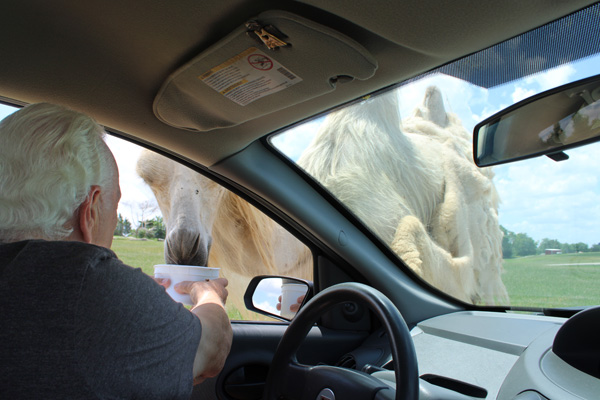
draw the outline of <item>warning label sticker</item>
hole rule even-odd
[[[198,78],[210,87],[239,105],[244,106],[256,100],[280,91],[302,81],[302,79],[272,58],[256,48],[252,47],[234,57],[202,74]]]

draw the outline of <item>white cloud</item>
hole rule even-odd
[[[546,72],[539,73],[526,78],[518,84],[510,83],[506,86],[514,88],[511,94],[511,98],[514,104],[534,95],[567,83],[572,82],[577,71],[572,65],[569,64],[557,67]]]
[[[566,151],[571,159],[560,162],[556,162],[544,157],[498,167],[495,168],[496,176],[495,182],[502,201],[499,210],[500,223],[509,230],[518,233],[526,233],[536,241],[544,238],[557,239],[562,242],[569,243],[583,242],[589,244],[600,242],[600,231],[597,227],[600,216],[600,183],[597,175],[600,170],[600,158],[597,157],[599,144]]]
[[[275,147],[281,152],[294,161],[297,161],[302,153],[310,144],[317,132],[324,118],[321,118],[302,124],[288,130],[277,136],[273,137],[272,142]]]
[[[116,137],[108,135],[106,141],[114,156],[119,169],[119,178],[122,196],[119,205],[118,212],[120,213],[131,222],[133,226],[136,226],[141,216],[138,205],[146,201],[156,202],[154,194],[141,178],[135,173],[135,168],[139,155],[142,151],[142,147]],[[160,215],[160,211],[158,208],[157,211],[147,217],[151,218],[156,215]]]
[[[472,115],[472,119],[477,123],[478,123],[493,115],[509,106],[509,104],[503,103],[492,106],[488,105],[485,105],[480,114],[474,114]]]
[[[514,91],[511,96],[513,102],[516,103],[527,98],[532,96],[536,94],[536,91],[532,89],[526,89],[522,87],[518,86]]]
[[[525,82],[530,85],[533,84],[537,84],[540,92],[571,82],[573,77],[577,71],[575,67],[570,64],[566,64],[542,73],[536,74],[526,79]]]
[[[275,305],[266,301],[264,302],[263,302],[255,304],[256,307],[262,310],[275,314],[279,315],[279,311],[277,310]]]
[[[0,105],[0,120],[4,119],[7,116],[11,114],[18,109],[14,107],[1,104]]]
[[[257,288],[257,290],[263,291],[266,292],[275,292],[279,294],[277,295],[281,294],[282,280],[283,279],[277,278],[266,278],[268,279],[263,279],[259,284]]]

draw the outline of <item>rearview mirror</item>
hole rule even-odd
[[[475,164],[480,167],[489,166],[543,155],[547,155],[557,162],[569,158],[562,151],[600,140],[600,74],[596,76],[565,85],[537,95],[520,102],[494,115],[474,127],[474,154]]]
[[[248,310],[279,319],[287,321],[291,320],[299,310],[308,300],[312,292],[312,282],[299,279],[279,276],[258,276],[252,279],[244,296],[245,305]]]

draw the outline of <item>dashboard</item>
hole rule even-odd
[[[440,316],[419,323],[411,332],[416,350],[420,378],[420,399],[501,399],[532,400],[555,399],[600,399],[600,379],[574,367],[555,354],[552,349],[556,337],[568,320],[563,318],[511,313],[476,312],[467,311]],[[578,327],[575,335],[570,335],[570,339],[576,344],[578,335],[594,335],[599,341],[597,312],[593,317],[593,326]],[[379,371],[372,374],[394,387],[393,371]],[[596,361],[597,352],[590,348],[590,356],[594,358],[596,367],[600,366],[600,357]]]

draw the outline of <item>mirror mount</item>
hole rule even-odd
[[[546,156],[556,162],[564,161],[569,159],[569,156],[565,153],[563,151],[559,151],[559,152],[547,154]]]

